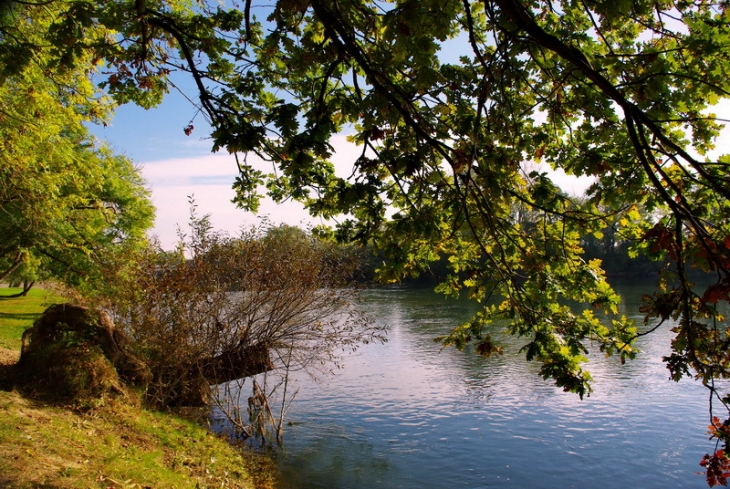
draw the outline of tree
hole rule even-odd
[[[154,211],[142,178],[130,161],[93,142],[83,124],[103,116],[109,109],[109,101],[95,97],[95,91],[87,75],[92,62],[87,58],[84,65],[68,70],[52,70],[42,64],[31,63],[16,73],[5,77],[0,85],[0,234],[3,238],[0,244],[0,279],[14,275],[31,286],[38,273],[79,285],[101,279],[100,267],[122,249],[120,245],[133,246],[146,240],[145,232],[152,224]]]
[[[45,275],[40,267],[41,260],[28,254],[24,254],[23,261],[8,274],[7,279],[11,287],[22,284],[22,290],[15,294],[6,297],[25,297],[35,283]]]
[[[253,152],[271,161],[277,171],[265,176],[240,160],[241,175],[235,183],[240,205],[255,210],[259,185],[266,184],[273,197],[302,199],[314,214],[328,217],[343,213],[353,216],[337,230],[341,238],[373,242],[393,259],[380,275],[389,280],[417,272],[442,255],[450,256],[454,274],[441,288],[449,294],[465,290],[475,299],[503,298],[444,339],[458,346],[472,339],[486,356],[497,350],[482,328],[490,319],[507,318],[511,333],[526,337],[525,356],[542,362],[542,374],[566,389],[584,395],[590,392],[589,373],[582,368],[587,342],[596,341],[604,352],[631,358],[638,327],[624,318],[600,322],[599,312],[615,313],[617,299],[596,261],[583,260],[580,239],[617,221],[616,231],[637,243],[633,251],[668,261],[654,295],[646,299],[646,330],[671,324],[677,334],[666,363],[674,379],[690,374],[700,379],[727,411],[729,400],[713,380],[729,376],[727,325],[716,306],[730,299],[730,157],[707,158],[723,121],[712,114],[712,107],[730,94],[728,5],[725,1],[620,1],[436,0],[381,2],[362,0],[280,0],[262,9],[249,0],[238,11],[201,3],[187,11],[177,3],[147,0],[128,7],[122,2],[77,2],[66,6],[46,36],[64,60],[77,51],[92,50],[110,69],[101,84],[120,101],[136,99],[145,104],[163,92],[168,69],[188,70],[200,91],[200,108],[212,124],[214,147],[236,153]],[[547,173],[529,172],[525,163],[534,160],[577,176],[595,177],[584,206],[563,197]],[[336,177],[331,162],[330,136],[345,130],[363,148],[349,180]],[[730,430],[713,418],[713,434],[724,447],[707,460],[708,483],[724,483],[730,470]],[[695,293],[686,271],[692,266],[713,273],[714,283]],[[91,28],[120,32],[113,42],[84,43]],[[536,225],[523,227],[512,211],[523,205]],[[565,305],[566,299],[594,307],[578,314]],[[25,43],[4,43],[21,52],[31,51]],[[266,21],[258,21],[255,12],[265,12]]]

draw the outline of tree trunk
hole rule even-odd
[[[53,364],[54,358],[63,361],[58,354],[48,354],[50,348],[56,348],[58,352],[69,348],[97,346],[115,369],[120,379],[126,383],[149,388],[148,395],[151,401],[160,406],[209,406],[211,395],[211,385],[219,384],[265,372],[274,369],[266,343],[252,345],[241,344],[219,354],[201,358],[173,372],[151,372],[144,360],[135,356],[132,352],[130,341],[121,331],[116,329],[110,317],[105,312],[69,304],[59,304],[49,307],[24,335],[19,368],[27,370],[30,378],[47,376],[49,369],[57,368]],[[165,386],[174,386],[170,393],[165,390]]]
[[[30,282],[24,281],[23,285],[23,289],[22,291],[15,294],[9,295],[3,297],[9,298],[27,297],[27,294],[32,287],[34,285],[35,281]]]
[[[263,343],[252,345],[240,345],[215,356],[200,360],[195,367],[199,369],[200,374],[207,380],[210,385],[214,385],[252,376],[272,370],[274,366],[270,358],[268,346]]]
[[[211,405],[212,391],[211,386],[228,382],[266,372],[274,368],[266,344],[261,343],[254,345],[240,345],[216,355],[199,359],[193,364],[176,373],[168,372],[163,376],[154,380],[148,393],[148,399],[154,404],[161,406],[205,407]]]
[[[1,281],[8,277],[13,271],[19,267],[22,262],[23,254],[22,252],[19,252],[15,259],[8,268],[0,272],[0,281]]]
[[[24,281],[23,286],[23,290],[21,293],[23,297],[27,296],[28,293],[31,289],[35,283],[34,279],[33,281],[27,282],[29,281]]]

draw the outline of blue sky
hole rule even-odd
[[[195,129],[189,137],[183,131],[197,111],[179,92],[173,91],[165,99],[161,106],[147,110],[131,104],[120,106],[108,127],[94,126],[90,128],[97,139],[104,141],[117,153],[125,155],[139,166],[152,192],[152,199],[157,209],[155,226],[150,233],[159,236],[164,248],[171,249],[176,242],[178,225],[184,228],[187,224],[189,213],[188,196],[194,195],[199,215],[210,214],[214,228],[236,234],[240,228],[261,222],[256,216],[237,208],[230,200],[235,196],[231,187],[236,175],[236,166],[233,157],[224,151],[215,154],[211,152],[211,142],[207,139],[209,128],[200,114],[193,122]],[[260,214],[268,216],[272,222],[294,224],[311,221],[298,204],[285,204],[279,207],[269,201],[262,206]]]
[[[129,104],[118,108],[112,123],[106,127],[95,126],[90,129],[98,139],[105,141],[118,153],[126,155],[139,166],[152,192],[152,198],[157,210],[155,225],[151,232],[160,239],[164,248],[171,249],[176,243],[178,226],[185,228],[189,215],[188,196],[194,195],[199,215],[210,214],[214,229],[235,234],[243,227],[260,223],[260,217],[267,217],[270,222],[305,226],[320,222],[308,216],[299,204],[293,202],[277,205],[268,199],[263,202],[258,216],[237,208],[231,201],[235,194],[231,187],[236,175],[236,165],[233,157],[224,151],[212,153],[208,127],[200,114],[192,122],[195,128],[189,137],[183,131],[196,113],[196,109],[180,92],[172,91],[160,107],[148,110]],[[336,153],[332,160],[336,167],[347,173],[359,151],[341,135],[331,142]],[[555,175],[555,182],[571,194],[581,193],[590,183],[589,179],[576,180],[562,175]],[[730,131],[726,130],[718,145],[727,147],[726,141],[730,141]],[[725,103],[717,113],[729,113],[730,103]],[[260,161],[257,166],[266,172],[272,169]]]
[[[104,141],[117,153],[125,155],[140,167],[151,191],[153,202],[157,209],[155,225],[151,232],[159,238],[164,248],[172,249],[177,241],[177,226],[185,228],[189,215],[188,196],[194,195],[199,215],[210,214],[214,229],[236,235],[241,228],[258,224],[264,216],[273,224],[284,223],[304,226],[321,223],[309,216],[299,203],[289,202],[279,205],[268,199],[264,200],[257,216],[239,209],[231,202],[234,196],[232,184],[237,173],[234,157],[225,151],[211,153],[212,144],[208,137],[210,129],[200,114],[192,123],[196,127],[189,137],[183,131],[197,111],[192,104],[178,92],[171,92],[160,107],[148,110],[129,104],[118,108],[114,118],[107,127],[95,126],[90,128],[97,139]],[[332,142],[338,153],[331,159],[338,168],[349,168],[358,153],[354,146],[346,141],[344,136],[338,136]],[[271,171],[271,167],[263,163],[249,160],[255,166],[264,171]]]

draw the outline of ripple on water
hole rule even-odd
[[[586,489],[618,488],[628,484],[644,489],[705,488],[703,478],[695,475],[700,457],[708,450],[706,437],[707,411],[702,387],[690,382],[670,383],[660,358],[670,338],[658,336],[640,346],[649,354],[623,366],[614,359],[596,358],[588,365],[596,379],[594,395],[582,400],[551,385],[537,375],[539,368],[515,354],[526,340],[506,340],[505,355],[490,360],[452,350],[439,350],[431,338],[470,314],[467,306],[434,308],[439,299],[403,290],[374,291],[370,307],[392,326],[389,344],[363,346],[340,374],[317,385],[300,378],[300,391],[289,412],[289,418],[298,422],[285,433],[286,450],[279,458],[287,489],[334,488],[361,489],[382,488],[453,488],[486,487],[560,489],[571,487]]]

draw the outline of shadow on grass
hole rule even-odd
[[[0,313],[0,320],[8,320],[27,321],[31,321],[31,322],[40,317],[41,313]]]
[[[0,391],[12,391],[14,386],[14,381],[16,368],[16,364],[6,364],[0,363]],[[0,487],[4,487],[1,483]]]

